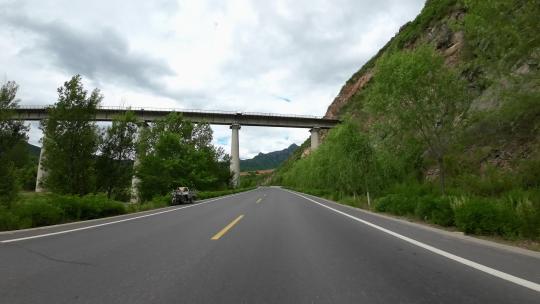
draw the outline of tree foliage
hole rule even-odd
[[[453,70],[445,66],[443,57],[439,55],[428,45],[423,45],[411,51],[398,52],[381,58],[376,64],[376,75],[368,97],[368,106],[370,110],[388,123],[406,132],[413,132],[427,147],[432,156],[438,162],[442,189],[444,192],[444,168],[443,163],[444,157],[457,132],[463,124],[470,105],[470,99],[468,95],[466,85]]]
[[[278,178],[283,184],[306,189],[326,189],[343,194],[358,194],[365,193],[371,189],[378,187],[375,169],[375,160],[372,148],[368,137],[360,132],[359,128],[354,123],[347,121],[329,132],[324,144],[314,151],[307,157],[299,160],[288,170],[282,173],[278,172]]]
[[[226,188],[230,179],[229,166],[229,159],[222,149],[217,149],[211,145],[212,131],[208,124],[203,123],[194,125],[188,121],[183,120],[182,116],[176,113],[172,113],[163,119],[156,122],[151,126],[142,129],[139,139],[138,152],[140,164],[136,169],[136,173],[140,180],[139,190],[142,200],[148,200],[157,195],[164,195],[179,186],[187,186],[201,190]]]
[[[133,112],[128,111],[124,114],[114,118],[111,126],[106,129],[101,137],[99,148],[100,153],[97,157],[96,166],[96,190],[106,192],[108,198],[113,198],[117,200],[127,200],[129,197],[132,175],[133,175],[133,166],[132,162],[135,156],[135,149],[138,126],[137,119]]]
[[[0,86],[0,205],[9,205],[16,197],[19,186],[17,182],[17,168],[22,167],[27,161],[28,155],[25,144],[27,137],[28,127],[22,121],[12,120],[13,110],[17,108],[19,100],[16,97],[18,86],[14,81],[9,81]]]
[[[57,193],[85,195],[93,190],[95,179],[94,170],[95,154],[98,148],[99,138],[97,126],[92,120],[96,113],[96,109],[103,98],[98,89],[93,90],[90,94],[84,89],[81,77],[77,74],[58,89],[58,101],[48,109],[48,119],[42,122],[42,129],[44,133],[43,147],[45,151],[45,157],[43,161],[43,166],[47,173],[44,183],[47,189]]]

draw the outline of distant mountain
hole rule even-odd
[[[38,159],[39,159],[41,148],[37,146],[35,146],[29,143],[27,143],[28,150],[31,156],[36,157]]]
[[[276,168],[292,154],[299,146],[295,144],[291,144],[288,148],[278,151],[271,152],[264,154],[265,153],[260,153],[251,159],[243,160],[240,161],[240,165],[241,171],[250,171],[261,170],[272,169]]]

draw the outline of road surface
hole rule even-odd
[[[143,213],[32,230],[0,234],[0,303],[356,303],[540,303],[540,254],[472,240],[454,233],[444,232],[339,205],[316,197],[276,188],[260,188],[255,190],[191,205],[170,207]]]

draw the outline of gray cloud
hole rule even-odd
[[[176,107],[309,114],[322,114],[347,79],[385,43],[399,27],[417,14],[425,0],[249,0],[245,1],[157,0],[153,1],[107,0],[80,1],[58,0],[37,1],[29,0],[0,0],[0,30],[2,34],[0,64],[4,73],[21,84],[21,96],[24,103],[51,103],[55,100],[54,89],[69,76],[78,73],[105,92],[105,104],[111,105],[122,99],[133,106]],[[292,142],[301,143],[309,134],[304,130],[267,130],[263,128],[242,128],[242,157],[284,148]],[[229,128],[214,127],[218,144],[228,148]]]
[[[350,0],[337,0],[333,1],[297,1],[288,3],[285,14],[278,8],[279,1],[256,1],[254,7],[258,21],[254,27],[247,29],[241,29],[242,34],[235,36],[235,57],[223,67],[224,71],[233,71],[246,77],[252,77],[279,67],[285,67],[291,71],[291,75],[303,77],[297,80],[323,85],[341,82],[375,54],[359,54],[354,50],[355,44],[362,43],[362,34],[371,31],[381,19],[387,18],[388,9],[401,3],[395,0],[366,1]],[[413,0],[411,4],[424,2],[424,0]],[[382,42],[388,41],[389,37],[380,37]]]
[[[59,21],[43,22],[20,15],[5,15],[3,19],[9,25],[15,29],[29,32],[37,37],[35,44],[22,50],[20,55],[29,56],[35,56],[51,60],[53,65],[71,74],[81,74],[99,83],[103,81],[119,83],[146,90],[155,94],[175,98],[186,96],[198,96],[197,92],[175,92],[167,89],[159,80],[164,77],[176,75],[174,70],[170,68],[164,60],[130,50],[128,43],[115,30],[103,28],[92,32],[81,32]]]

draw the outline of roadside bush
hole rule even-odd
[[[16,204],[13,209],[14,214],[18,216],[20,220],[19,226],[22,228],[35,227],[40,226],[57,224],[63,221],[64,213],[62,209],[58,207],[48,203],[44,200],[35,200],[32,201]]]
[[[381,212],[387,212],[398,215],[414,215],[416,207],[417,198],[404,195],[400,194],[390,194],[376,200],[375,205],[375,210]]]
[[[246,188],[230,189],[218,191],[203,191],[197,192],[197,200],[201,200],[209,198],[233,194],[250,190],[255,189],[255,187],[248,187]]]
[[[540,159],[530,159],[526,160],[522,160],[519,164],[516,174],[517,179],[520,181],[522,186],[526,188],[540,188]]]
[[[81,219],[82,210],[82,206],[80,198],[81,197],[69,195],[62,195],[50,194],[44,198],[48,203],[53,204],[64,211],[64,220],[67,221],[72,220]]]
[[[508,194],[508,201],[514,206],[515,212],[520,223],[519,230],[519,235],[524,238],[539,239],[540,237],[540,189],[529,191],[519,191],[521,190],[513,191]]]
[[[108,199],[105,194],[90,194],[82,197],[71,195],[55,195],[53,194],[46,197],[47,202],[63,210],[64,214],[64,218],[63,221],[84,220],[123,214],[127,213],[123,203]]]
[[[0,207],[0,231],[5,230],[11,230],[18,229],[19,227],[19,218],[14,214],[10,211],[5,208]]]
[[[456,204],[454,209],[456,225],[458,229],[470,234],[491,235],[499,235],[511,238],[518,235],[520,225],[519,220],[510,204],[492,199],[488,199],[477,197],[472,197],[467,199],[464,198]]]
[[[151,201],[144,202],[135,204],[131,204],[127,206],[128,210],[128,213],[145,211],[160,208],[166,207],[170,205],[171,198],[170,195],[164,195],[162,196],[154,196]]]
[[[481,177],[474,174],[466,174],[456,177],[455,181],[457,188],[466,193],[483,196],[498,196],[515,188],[515,182],[510,175],[497,168],[492,167],[488,167]]]
[[[418,199],[418,202],[416,206],[415,213],[416,216],[421,219],[438,225],[445,226],[452,226],[454,223],[454,213],[450,203],[450,199],[447,197],[443,197],[425,196]]]
[[[64,223],[72,221],[92,219],[122,214],[127,213],[123,203],[117,202],[109,199],[103,194],[94,194],[81,197],[72,195],[43,194],[33,194],[31,195],[21,196],[20,200],[12,205],[11,209],[2,208],[0,211],[0,230],[7,230],[27,228]]]
[[[346,205],[348,205],[354,207],[366,209],[369,208],[367,198],[366,196],[358,196],[354,197],[348,196],[341,199],[340,202]]]
[[[125,214],[126,210],[124,204],[107,198],[105,194],[93,194],[91,195],[87,195],[80,198],[80,203],[81,208],[80,219],[91,219],[116,215]]]

